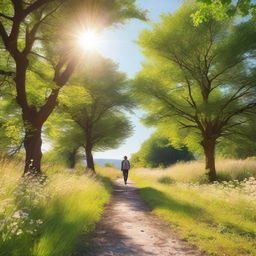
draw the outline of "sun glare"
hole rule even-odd
[[[100,39],[98,34],[93,30],[86,30],[82,32],[78,35],[78,42],[81,47],[87,50],[94,50],[98,48],[99,48],[100,43]]]

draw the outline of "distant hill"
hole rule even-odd
[[[116,168],[120,169],[121,161],[122,160],[114,159],[94,159],[94,162],[99,165],[101,166],[105,166],[106,162],[107,163],[113,164]]]

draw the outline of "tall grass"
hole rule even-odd
[[[22,164],[17,161],[0,160],[0,255],[3,256],[61,256],[70,255],[78,240],[79,236],[83,233],[88,233],[93,230],[95,222],[98,221],[104,208],[104,204],[109,201],[111,189],[108,183],[103,183],[102,179],[90,176],[86,176],[83,172],[65,169],[61,171],[61,167],[48,166],[45,170],[48,176],[46,180],[38,179],[31,180],[27,178],[21,178],[22,170]]]
[[[161,216],[180,231],[181,236],[205,251],[210,255],[223,256],[235,256],[256,255],[256,179],[253,177],[247,178],[243,181],[236,180],[217,182],[213,184],[200,184],[201,179],[203,172],[203,163],[199,162],[193,162],[189,163],[180,163],[166,170],[134,170],[131,175],[140,189],[140,194],[144,199],[152,208],[155,213]],[[234,178],[255,175],[256,160],[224,160],[217,163],[217,168],[222,175]]]
[[[143,174],[151,176],[167,176],[177,181],[186,182],[198,182],[202,181],[202,182],[206,181],[205,172],[205,167],[203,161],[193,161],[189,162],[181,162],[174,165],[168,168],[164,169],[148,169],[140,168],[136,169]],[[254,159],[239,160],[233,159],[225,159],[216,161],[216,165],[217,173],[219,181],[237,180],[241,181],[249,177],[256,177],[256,160]]]
[[[113,167],[106,167],[98,166],[97,164],[96,169],[97,175],[99,175],[99,176],[108,178],[113,181],[114,181],[118,178],[122,177],[122,172],[119,170]]]

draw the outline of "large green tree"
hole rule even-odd
[[[180,141],[195,149],[201,147],[206,159],[206,169],[210,180],[216,180],[215,155],[216,145],[221,138],[234,134],[236,127],[248,122],[249,116],[254,115],[256,103],[255,92],[255,65],[251,60],[255,54],[255,45],[248,35],[256,35],[255,26],[251,26],[250,22],[232,26],[228,23],[211,20],[195,27],[190,15],[198,9],[194,6],[186,4],[174,14],[162,16],[162,22],[153,25],[153,29],[144,31],[140,37],[139,44],[142,48],[147,60],[135,81],[134,90],[141,103],[148,112],[147,123],[158,126],[174,143]],[[244,42],[242,45],[239,33],[243,27]]]
[[[187,161],[194,160],[193,154],[186,149],[188,148],[183,147],[176,149],[171,145],[169,139],[165,137],[161,136],[161,134],[158,133],[154,134],[147,140],[143,143],[140,149],[137,153],[133,154],[131,158],[131,162],[134,167],[147,167],[151,168],[162,167],[166,167],[179,161]]]
[[[74,32],[78,32],[85,27],[95,26],[100,29],[113,24],[122,22],[129,18],[144,18],[144,13],[137,9],[135,5],[135,0],[120,1],[122,0],[32,0],[27,1],[23,0],[3,0],[0,4],[0,24],[1,48],[5,49],[9,56],[6,57],[6,53],[0,52],[7,62],[10,56],[12,58],[15,77],[14,75],[17,102],[21,109],[22,113],[22,118],[25,129],[25,134],[24,145],[26,153],[25,172],[29,171],[29,165],[32,158],[34,166],[33,170],[37,173],[41,173],[41,159],[42,155],[41,148],[42,141],[41,136],[42,127],[57,104],[57,98],[60,90],[69,80],[76,66],[81,58],[81,51],[74,42],[76,36]],[[10,74],[8,70],[1,70],[2,74]],[[41,94],[37,91],[42,87],[45,88]],[[38,98],[30,97],[41,95],[38,105]]]
[[[60,108],[63,112],[68,113],[72,120],[80,127],[73,131],[75,133],[83,134],[78,142],[77,146],[83,146],[85,150],[87,165],[88,169],[94,171],[94,164],[92,152],[115,148],[123,142],[132,132],[132,125],[123,113],[124,110],[130,110],[133,106],[133,102],[128,92],[129,81],[124,74],[117,71],[117,66],[109,60],[94,56],[94,61],[80,70],[71,82],[71,85],[64,89],[60,98],[61,103]],[[80,91],[78,95],[76,91]],[[79,99],[80,96],[84,99]]]

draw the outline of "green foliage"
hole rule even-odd
[[[110,167],[115,168],[115,166],[113,164],[109,163],[105,163],[105,167]]]
[[[57,123],[53,124],[52,123],[55,119],[51,117],[47,125],[48,126],[55,126],[50,128],[58,131],[52,133],[48,129],[48,138],[52,145],[52,149],[44,154],[47,154],[43,158],[43,163],[58,163],[70,168],[74,168],[76,163],[83,157],[79,149],[81,147],[85,144],[83,140],[84,138],[83,132],[80,127],[69,119],[60,119]],[[56,118],[56,113],[55,116]]]
[[[193,155],[187,149],[183,147],[179,149],[172,147],[168,139],[156,133],[156,134],[152,135],[149,139],[142,144],[141,149],[137,153],[132,155],[131,162],[134,167],[147,167],[151,168],[162,167],[166,167],[179,161],[189,161],[194,159]]]
[[[198,25],[212,18],[216,19],[217,20],[223,20],[232,17],[237,14],[242,16],[243,17],[247,16],[255,18],[256,16],[256,5],[254,0],[238,0],[234,1],[228,0],[196,0],[199,4],[200,9],[195,12],[192,16],[193,19],[196,25]]]
[[[21,148],[23,140],[23,134],[24,132],[21,117],[21,113],[15,100],[16,92],[15,94],[15,89],[13,81],[13,75],[10,76],[2,74],[4,75],[0,75],[0,136],[1,140],[0,147],[0,154],[12,155],[16,154]],[[13,70],[9,66],[5,67],[0,65],[0,70],[7,71]],[[1,59],[0,63],[2,63]]]

